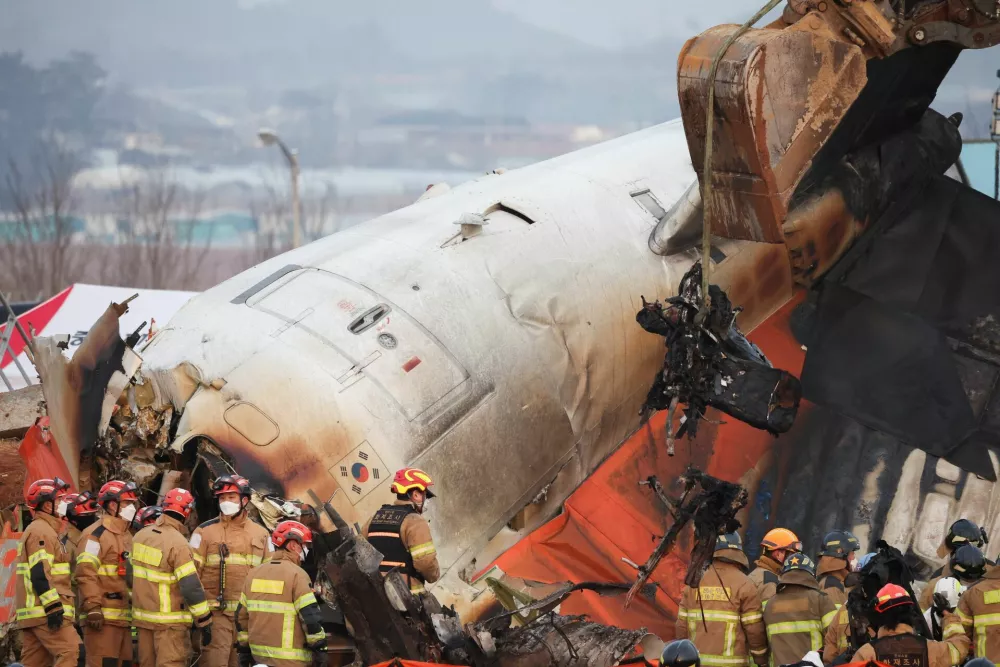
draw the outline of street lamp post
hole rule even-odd
[[[261,128],[258,132],[258,137],[264,146],[277,145],[282,152],[290,168],[291,178],[292,212],[293,216],[292,247],[296,248],[300,246],[301,226],[301,203],[299,193],[299,180],[300,170],[297,152],[289,148],[274,131],[266,128]]]

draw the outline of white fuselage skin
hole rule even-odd
[[[142,375],[153,380],[160,398],[183,411],[174,448],[200,437],[216,443],[257,486],[269,486],[289,498],[329,500],[349,523],[363,524],[381,504],[393,501],[388,482],[397,467],[417,466],[433,476],[438,497],[427,505],[444,577],[436,593],[461,597],[468,575],[556,512],[567,495],[638,426],[640,406],[663,359],[663,341],[634,323],[643,295],[650,300],[670,296],[697,253],[688,251],[664,258],[651,253],[646,242],[657,220],[631,196],[646,189],[667,210],[695,180],[682,125],[674,121],[529,167],[479,179],[269,260],[193,298],[144,349]],[[713,267],[712,279],[748,308],[740,322],[750,329],[790,298],[791,284],[783,246],[742,242],[718,242],[728,259]],[[464,213],[487,214],[480,232],[462,242],[457,222]],[[757,292],[762,273],[772,273],[766,297]],[[506,526],[523,509],[517,533]]]

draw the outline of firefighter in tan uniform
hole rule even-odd
[[[977,573],[982,577],[976,584],[971,581],[976,572],[955,572],[961,582],[970,586],[961,596],[958,606],[958,616],[966,634],[972,640],[972,656],[986,658],[996,663],[1000,656],[1000,566],[988,567],[983,562],[983,572]],[[963,568],[962,561],[972,560],[958,557],[966,555],[965,551],[974,549],[970,544],[957,549],[950,562],[952,570]]]
[[[829,533],[825,536],[819,555],[819,560],[816,572],[820,587],[834,602],[838,608],[845,604],[849,592],[845,582],[849,574],[856,569],[856,553],[861,548],[859,540],[849,531],[836,530]]]
[[[690,639],[698,649],[702,664],[708,667],[746,667],[750,659],[760,667],[767,665],[769,652],[759,596],[756,588],[745,573],[749,566],[738,533],[719,536],[711,564],[704,574],[697,588],[684,587],[675,628],[676,639]]]
[[[867,662],[875,660],[893,667],[954,667],[961,664],[968,653],[970,641],[963,631],[957,617],[945,611],[944,641],[933,641],[916,635],[914,628],[920,625],[919,611],[915,602],[902,587],[895,584],[888,584],[879,591],[869,620],[872,629],[877,632],[877,638],[860,648],[853,657],[852,662]]]
[[[77,494],[67,494],[59,504],[65,503],[65,510],[56,512],[66,518],[66,530],[61,539],[70,557],[71,572],[75,570],[76,555],[78,554],[78,547],[88,528],[97,522],[98,505],[89,491]]]
[[[25,667],[75,667],[83,656],[83,647],[72,623],[75,615],[69,557],[58,535],[63,523],[56,514],[56,508],[68,489],[68,484],[57,478],[38,480],[30,484],[24,500],[33,513],[33,520],[25,530],[18,546],[15,582],[15,608],[18,627],[22,632],[22,649],[21,660]]]
[[[986,541],[985,532],[980,526],[967,519],[959,519],[953,523],[938,550],[938,556],[942,558],[948,557],[948,561],[934,573],[921,593],[919,600],[921,609],[926,610],[932,606],[935,586],[940,579],[946,577],[954,577],[955,574],[951,568],[952,555],[962,546],[970,544],[982,549]]]
[[[827,630],[824,639],[823,646],[822,661],[828,664],[838,657],[850,650],[851,634],[851,617],[846,602],[841,604],[837,614]],[[857,568],[858,572],[875,554],[870,553],[859,558]],[[844,583],[848,595],[854,586],[847,585],[852,579],[848,578]]]
[[[234,617],[246,577],[252,568],[260,565],[271,551],[268,531],[248,518],[247,509],[250,502],[251,490],[248,480],[236,475],[224,475],[214,481],[213,491],[219,503],[220,516],[200,525],[193,533],[190,542],[199,577],[205,589],[213,617],[212,644],[203,647],[199,664],[203,667],[238,667],[238,659],[234,637]]]
[[[309,528],[296,521],[283,521],[277,525],[271,536],[275,549],[268,561],[251,571],[245,581],[236,614],[236,631],[239,648],[239,666],[244,667],[253,665],[255,661],[273,667],[299,667],[313,664],[326,665],[327,638],[321,623],[321,612],[308,575],[299,564],[304,560],[312,541],[312,534]]]
[[[188,490],[174,488],[165,494],[162,501],[163,513],[152,526],[144,527],[133,539],[132,567],[133,571],[133,621],[138,630],[138,654],[140,667],[189,667],[192,651],[190,629],[193,623],[201,629],[202,645],[212,644],[212,618],[203,587],[199,581],[191,549],[183,534],[183,521],[187,519],[194,506],[194,498]]]
[[[821,590],[815,576],[815,564],[807,555],[799,553],[788,556],[784,564],[776,593],[764,610],[763,616],[771,651],[771,665],[785,665],[799,662],[805,654],[811,651],[822,651],[824,634],[834,619],[838,610],[832,599]]]
[[[411,592],[418,593],[424,591],[424,584],[436,582],[440,577],[440,569],[429,524],[422,515],[428,499],[436,497],[430,488],[434,483],[428,474],[416,468],[405,468],[395,474],[391,489],[397,496],[395,503],[382,506],[364,527],[363,536],[384,556],[379,568],[383,575],[398,569],[408,582]]]
[[[756,586],[761,600],[762,606],[766,608],[767,603],[775,593],[782,566],[787,556],[793,553],[802,552],[802,544],[796,534],[790,530],[783,528],[776,528],[769,531],[761,541],[761,556],[754,562],[755,568],[749,573],[749,578]]]
[[[129,528],[136,512],[137,488],[134,483],[112,480],[102,486],[98,495],[98,502],[104,510],[100,523],[89,529],[81,542],[77,557],[76,577],[81,607],[81,620],[84,625],[84,640],[87,656],[87,667],[116,667],[131,663],[133,655],[131,636],[131,614],[127,581],[130,554],[132,550],[132,538]]]

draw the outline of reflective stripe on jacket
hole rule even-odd
[[[88,531],[78,545],[76,561],[76,579],[82,615],[98,609],[102,612],[106,624],[117,626],[129,626],[132,618],[129,602],[129,591],[126,583],[127,559],[132,550],[132,537],[129,531],[129,521],[105,514],[99,525]]]
[[[177,520],[165,514],[159,517],[154,525],[144,528],[134,536],[132,558],[133,580],[133,619],[135,627],[157,629],[166,626],[190,626],[193,620],[211,618],[205,594],[198,578],[191,550],[181,532],[182,524]]]
[[[269,560],[249,573],[243,587],[236,619],[237,641],[241,646],[249,646],[255,660],[273,667],[294,667],[311,664],[313,653],[306,645],[322,640],[326,635],[319,623],[318,602],[313,592],[308,575],[297,563],[299,557],[283,549],[277,549]],[[314,613],[312,620],[316,627],[312,634],[308,633],[306,609]]]
[[[803,570],[791,570],[780,577],[776,594],[769,602],[763,614],[771,651],[771,665],[797,664],[808,651],[821,651],[824,641],[824,635],[836,616],[838,609],[833,600],[820,589],[815,577]]]
[[[701,664],[707,667],[744,667],[752,662],[762,666],[767,663],[768,650],[759,597],[755,586],[737,565],[716,557],[703,576],[698,588],[684,587],[675,628],[677,639],[690,639],[701,653]]]
[[[983,579],[972,586],[962,595],[958,607],[958,616],[966,634],[972,641],[972,649],[974,657],[984,657],[995,663],[1000,659],[1000,566],[989,569]]]
[[[36,512],[33,520],[25,530],[18,545],[15,573],[15,611],[19,629],[35,627],[46,623],[45,608],[61,601],[66,618],[73,619],[75,615],[69,556],[57,533],[62,527],[61,520],[51,515],[40,512]]]
[[[202,524],[193,532],[190,542],[197,570],[208,599],[210,610],[224,610],[229,617],[235,612],[245,580],[251,569],[262,564],[271,551],[268,531],[262,526],[250,520],[244,511],[233,517],[220,516]],[[218,598],[221,581],[221,562],[220,545],[225,545],[225,589],[223,593],[223,606],[219,603]]]
[[[415,510],[410,502],[397,500],[394,504],[382,506],[364,528],[363,535],[384,557],[379,569],[384,575],[397,568],[408,579],[411,591],[415,593],[423,591],[425,582],[432,583],[440,579],[440,569],[436,554],[436,550],[427,520]]]

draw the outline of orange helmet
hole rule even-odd
[[[231,492],[238,493],[242,496],[250,497],[252,493],[249,482],[246,478],[238,475],[231,475],[227,474],[219,477],[214,481],[212,487],[213,491],[216,496]]]
[[[134,501],[138,500],[137,492],[138,490],[134,482],[126,482],[118,480],[111,480],[103,485],[100,490],[97,499],[98,503],[102,506],[111,501],[119,502]]]
[[[31,483],[25,496],[26,503],[31,509],[36,510],[46,501],[52,501],[54,505],[58,499],[65,496],[70,487],[69,484],[57,477],[53,478],[44,478]]]
[[[794,532],[785,528],[774,528],[766,533],[760,544],[768,551],[783,549],[799,552],[802,552],[802,543]]]
[[[312,532],[308,527],[301,523],[293,520],[285,520],[278,524],[272,533],[271,538],[272,544],[276,547],[282,547],[289,541],[297,541],[302,546],[309,546],[312,542]]]
[[[875,610],[880,613],[887,611],[892,608],[914,604],[914,601],[903,587],[891,583],[882,587],[878,592],[875,606]]]
[[[163,511],[169,511],[177,513],[186,519],[190,514],[194,506],[194,497],[189,491],[180,488],[176,488],[167,492],[163,498],[161,504]]]
[[[391,486],[392,492],[398,495],[405,495],[412,490],[417,489],[425,493],[428,498],[432,498],[436,495],[429,489],[433,485],[433,481],[427,473],[417,468],[405,468],[396,472]]]

